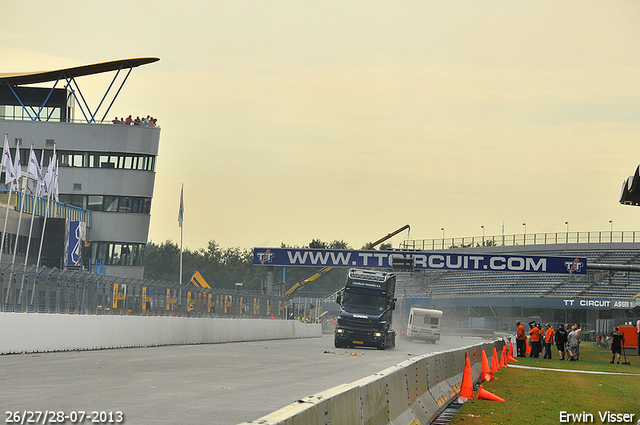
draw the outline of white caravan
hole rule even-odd
[[[414,339],[422,339],[434,343],[440,339],[440,326],[443,314],[443,311],[412,307],[409,316],[407,330],[407,337]]]

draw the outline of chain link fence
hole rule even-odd
[[[192,285],[142,279],[138,279],[89,273],[84,271],[7,264],[1,263],[0,274],[2,286],[2,312],[95,315],[119,315],[250,318],[287,318],[285,298],[257,293],[227,290],[198,288]]]

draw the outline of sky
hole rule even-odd
[[[622,184],[640,163],[640,3],[635,1],[540,1],[264,1],[148,1],[103,3],[71,0],[48,2],[23,1],[3,3],[0,30],[0,72],[39,71],[134,57],[158,57],[161,61],[134,69],[109,115],[157,116],[161,131],[149,240],[181,242],[177,219],[181,187],[184,183],[184,248],[196,250],[214,240],[222,247],[304,246],[313,240],[343,240],[356,249],[409,223],[412,229],[389,240],[396,247],[402,240],[477,236],[511,234],[578,231],[610,231],[640,231],[640,208],[618,204]],[[78,81],[96,108],[108,81],[86,76]]]

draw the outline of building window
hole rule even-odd
[[[99,196],[91,195],[92,196],[88,196],[87,207],[88,210],[93,211],[100,211],[102,210],[103,200],[103,196]]]
[[[103,209],[103,211],[112,212],[117,212],[118,210],[118,197],[114,196],[104,196]]]
[[[91,243],[91,251],[92,255],[91,262],[99,261],[104,261],[105,265],[140,266],[143,264],[144,249],[146,244],[121,242],[94,242]]]
[[[75,206],[92,211],[101,212],[136,213],[150,214],[151,199],[143,197],[112,196],[92,195],[82,195],[60,194],[60,202]]]

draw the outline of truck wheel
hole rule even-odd
[[[340,343],[336,340],[334,340],[334,344],[335,348],[341,348],[343,347],[341,343]]]
[[[381,344],[377,346],[377,349],[380,350],[385,350],[386,347],[384,342],[381,342],[383,343],[379,343]]]

